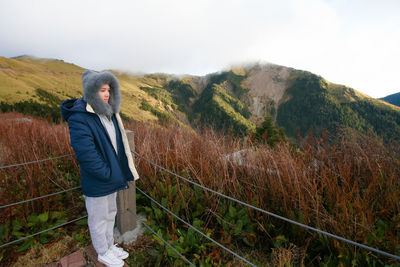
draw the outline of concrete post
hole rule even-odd
[[[119,231],[121,235],[136,228],[137,224],[136,219],[136,189],[134,181],[129,181],[129,189],[123,190],[118,191],[117,198],[117,209],[118,207],[117,216],[117,226]],[[134,150],[134,132],[130,131],[131,130],[126,130],[127,136],[131,150]],[[133,159],[134,157],[133,153],[132,155]]]

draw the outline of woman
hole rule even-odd
[[[139,176],[135,167],[122,121],[119,114],[119,109],[121,101],[121,94],[117,78],[111,72],[102,72],[98,73],[87,70],[82,74],[83,98],[66,100],[61,103],[62,118],[68,122],[71,143],[80,166],[82,192],[85,199],[85,203],[88,214],[88,225],[93,245],[98,255],[98,261],[108,266],[118,267],[124,265],[123,259],[127,258],[129,254],[121,248],[114,245],[113,231],[117,209],[116,204],[117,191],[128,188],[128,181],[137,180]]]

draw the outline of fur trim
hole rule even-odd
[[[82,75],[83,95],[83,99],[92,106],[93,110],[98,114],[103,115],[110,117],[113,113],[118,113],[120,109],[121,97],[120,89],[118,80],[115,75],[109,72],[101,72],[99,73],[88,70],[86,70]],[[99,98],[98,92],[103,84],[109,84],[110,88],[110,94],[109,103],[105,103],[104,101]]]
[[[135,181],[139,179],[139,175],[135,167],[133,158],[131,150],[127,136],[126,132],[123,125],[122,120],[118,112],[116,115],[116,118],[120,129],[123,143],[126,156],[127,156],[128,162],[129,167],[134,177],[134,179]]]

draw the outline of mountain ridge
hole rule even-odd
[[[277,126],[283,126],[290,137],[296,137],[298,129],[303,136],[313,131],[318,135],[327,129],[336,130],[331,124],[341,124],[364,132],[371,130],[377,134],[382,134],[386,140],[400,135],[400,108],[378,99],[372,98],[347,86],[331,83],[320,76],[309,72],[269,63],[265,64],[255,63],[243,65],[234,65],[230,69],[201,76],[162,74],[136,74],[115,70],[109,70],[117,76],[120,82],[123,99],[120,110],[126,117],[134,120],[163,123],[173,123],[190,128],[203,125],[211,125],[219,129],[230,129],[233,133],[244,136],[255,131],[255,127],[261,124],[266,116],[272,116]],[[81,74],[85,69],[74,64],[57,59],[45,59],[28,56],[11,58],[0,57],[0,100],[2,104],[2,110],[11,110],[17,103],[46,105],[50,98],[57,100],[81,96]],[[382,129],[383,125],[390,128]]]
[[[382,100],[396,106],[400,106],[400,91],[399,93],[395,93],[384,97],[383,98],[379,98]]]

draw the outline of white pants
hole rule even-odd
[[[88,225],[93,246],[97,253],[101,255],[105,253],[114,243],[113,231],[114,227],[117,210],[117,206],[116,201],[117,192],[101,197],[89,197],[84,195],[86,208],[88,215]]]

